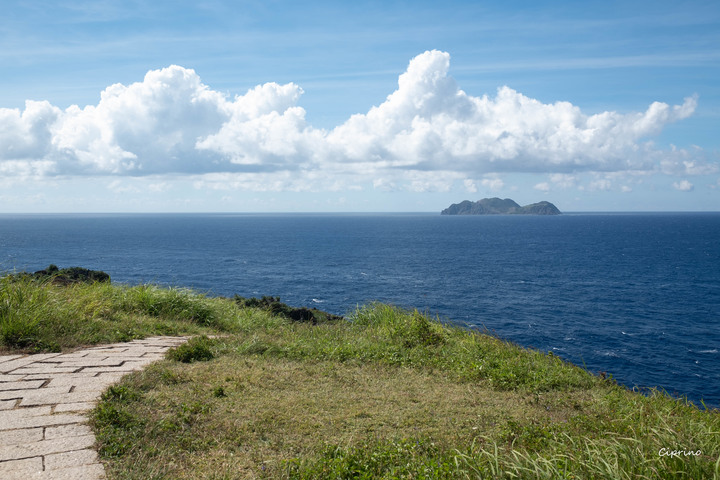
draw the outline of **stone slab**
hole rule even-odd
[[[43,458],[39,456],[38,457],[0,462],[0,477],[4,480],[26,480],[26,475],[43,470]]]
[[[42,440],[37,442],[22,444],[0,446],[0,460],[17,460],[32,457],[84,449],[92,447],[95,442],[95,438],[93,434],[84,436],[57,438],[50,440]]]
[[[43,440],[44,436],[43,427],[36,427],[34,428],[30,428],[6,431],[3,432],[0,436],[0,446],[5,446],[29,443],[32,443]]]
[[[94,449],[95,438],[84,414],[93,408],[103,391],[129,372],[140,370],[150,363],[162,359],[169,348],[184,343],[188,337],[155,337],[141,341],[95,347],[65,354],[13,355],[0,356],[0,480],[64,479],[79,480],[96,480],[105,478],[104,470]]]
[[[45,394],[44,389],[40,389],[24,396],[20,402],[20,406],[55,405],[61,403],[73,403],[94,401],[98,397],[99,391],[81,391],[49,395]]]
[[[22,390],[29,389],[36,389],[41,387],[45,382],[44,380],[35,380],[27,381],[19,380],[21,381],[5,382],[0,382],[0,391]]]
[[[96,403],[94,402],[74,402],[72,403],[62,403],[55,406],[54,413],[80,412],[86,412],[91,410],[95,407]]]
[[[84,465],[76,467],[65,468],[34,473],[33,475],[18,480],[97,480],[106,478],[105,475],[104,470],[101,464],[94,464],[90,465]]]
[[[25,356],[11,360],[6,362],[0,363],[0,373],[6,373],[11,372],[23,366],[39,362],[46,359],[55,357],[61,354],[54,353],[56,354],[43,354],[31,355]]]
[[[99,463],[97,452],[91,449],[82,449],[68,452],[46,455],[44,465],[46,470],[55,470],[92,464]]]
[[[22,355],[18,354],[14,354],[12,355],[4,355],[0,356],[0,363],[2,363],[18,358],[22,357]]]
[[[92,435],[92,430],[90,426],[86,424],[71,424],[69,425],[62,425],[45,428],[44,439],[49,440],[77,436]]]
[[[63,414],[49,415],[22,418],[10,418],[4,421],[0,421],[0,434],[5,430],[14,430],[24,428],[41,427],[86,422],[87,418],[81,415],[71,414]],[[18,411],[18,409],[14,410],[10,410],[11,412]],[[2,411],[1,413],[5,413],[8,411]]]
[[[59,373],[73,373],[79,371],[82,367],[66,366],[51,364],[45,364],[39,363],[21,367],[15,370],[16,373],[29,375],[38,374],[51,375]]]
[[[5,391],[0,391],[0,400],[18,398],[33,398],[39,395],[47,397],[60,394],[69,393],[70,389],[70,386],[60,386],[58,387],[51,387],[39,389],[40,388],[24,389],[20,389]]]
[[[16,399],[9,399],[7,400],[0,400],[0,411],[6,410],[10,410],[14,408],[18,402],[18,400]]]

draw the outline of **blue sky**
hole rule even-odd
[[[6,0],[0,28],[0,212],[349,211],[439,211],[451,203],[493,196],[512,198],[522,204],[548,199],[565,211],[720,210],[720,4],[716,1],[663,2],[448,1],[444,2],[130,1],[32,1]]]

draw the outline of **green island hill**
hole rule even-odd
[[[182,288],[115,284],[101,273],[52,267],[34,274],[7,273],[0,278],[0,354],[66,351],[88,345],[126,341],[154,335],[193,335],[189,342],[168,352],[166,358],[108,388],[92,413],[92,426],[108,479],[286,478],[291,479],[453,479],[458,478],[637,479],[711,479],[720,477],[720,413],[654,389],[640,392],[618,385],[609,374],[594,374],[546,352],[523,348],[487,333],[452,326],[418,311],[377,303],[360,306],[342,317],[311,309],[289,307],[276,298],[213,297]]]
[[[561,214],[560,210],[553,204],[547,201],[543,201],[524,206],[521,206],[511,199],[502,199],[496,198],[486,198],[473,202],[466,200],[442,210],[441,215],[557,215]]]

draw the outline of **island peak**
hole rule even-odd
[[[508,198],[502,199],[495,197],[493,198],[485,198],[474,202],[466,200],[457,204],[453,204],[441,212],[441,215],[490,215],[509,214],[532,215],[557,215],[561,213],[559,209],[553,204],[547,201],[543,201],[531,204],[525,206],[521,206],[513,200]]]

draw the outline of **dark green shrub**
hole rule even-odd
[[[185,363],[191,363],[197,361],[205,361],[210,360],[215,357],[212,351],[211,352],[212,341],[206,336],[191,338],[189,341],[175,348],[169,350],[166,355],[169,359]]]
[[[36,344],[38,340],[39,330],[37,322],[20,317],[12,319],[0,320],[0,342],[10,347],[17,348],[26,348],[31,347]]]
[[[153,285],[142,285],[128,289],[123,308],[130,312],[140,312],[158,318],[177,319],[188,320],[204,326],[217,326],[218,320],[216,312],[205,297],[189,290],[173,288],[164,289]]]

